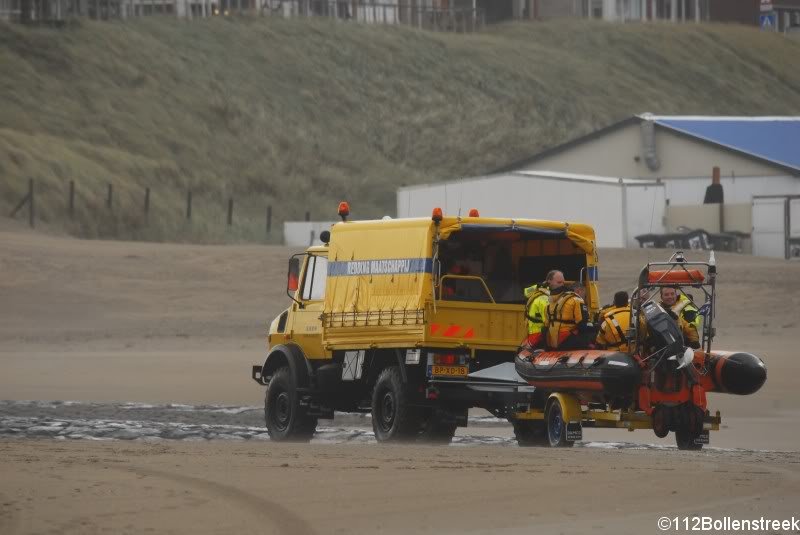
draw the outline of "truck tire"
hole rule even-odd
[[[400,442],[414,440],[420,430],[420,419],[419,410],[408,405],[408,397],[403,384],[399,368],[395,366],[391,366],[382,370],[376,381],[372,397],[372,423],[376,439],[379,443],[386,442]]]
[[[268,385],[265,398],[265,418],[267,430],[271,439],[275,441],[285,441],[308,442],[313,436],[316,430],[317,418],[306,415],[305,410],[301,407],[289,367],[284,366],[275,371]]]
[[[514,420],[512,423],[515,436],[520,447],[544,446],[548,445],[547,431],[544,420]]]
[[[436,411],[432,411],[430,415],[426,418],[419,436],[419,441],[435,444],[449,444],[456,433],[457,423],[443,421]]]
[[[559,399],[553,399],[546,408],[545,417],[548,444],[552,447],[572,447],[575,441],[570,441],[566,439],[567,423],[563,418],[564,410]]]

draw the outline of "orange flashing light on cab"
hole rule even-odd
[[[349,216],[350,212],[349,204],[345,201],[343,201],[339,203],[338,211],[338,215],[341,217],[342,221],[346,221],[347,216]]]

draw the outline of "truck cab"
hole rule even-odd
[[[266,387],[265,416],[269,435],[276,440],[308,440],[313,436],[318,418],[332,418],[334,411],[370,412],[377,441],[404,441],[422,439],[449,443],[458,425],[466,425],[468,408],[483,407],[501,417],[508,413],[509,399],[468,388],[450,388],[483,369],[514,360],[518,347],[527,335],[524,288],[543,280],[549,270],[560,269],[568,280],[585,285],[587,306],[594,314],[598,310],[597,263],[593,229],[586,225],[562,222],[479,217],[445,217],[436,209],[430,218],[341,221],[321,236],[325,244],[290,257],[287,290],[291,305],[270,324],[267,355],[263,363],[252,367],[252,378]]]

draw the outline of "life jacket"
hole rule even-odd
[[[670,309],[678,319],[678,323],[683,334],[684,340],[687,346],[695,348],[699,347],[699,337],[701,317],[698,309],[690,299],[685,294],[680,294],[675,304]],[[662,306],[666,307],[662,302]]]
[[[534,285],[525,289],[524,293],[527,298],[524,314],[528,327],[528,333],[533,334],[540,333],[544,324],[544,320],[549,299],[549,290],[546,286]]]
[[[631,314],[630,307],[616,307],[607,309],[601,317],[601,323],[600,330],[596,339],[597,343],[607,348],[624,352],[628,352],[628,347],[627,332],[630,326]]]
[[[583,330],[588,320],[585,303],[582,298],[569,289],[562,293],[554,295],[551,293],[550,302],[546,310],[545,325],[547,332],[547,346],[555,349],[569,334],[577,334]]]
[[[688,323],[695,326],[697,328],[700,322],[700,316],[697,308],[688,297],[684,295],[680,295],[677,301],[671,308],[672,312],[678,317],[682,318]]]

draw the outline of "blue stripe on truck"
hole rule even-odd
[[[328,266],[328,276],[351,276],[372,275],[395,274],[432,273],[432,258],[402,258],[400,259],[363,260],[341,261],[329,261]]]

